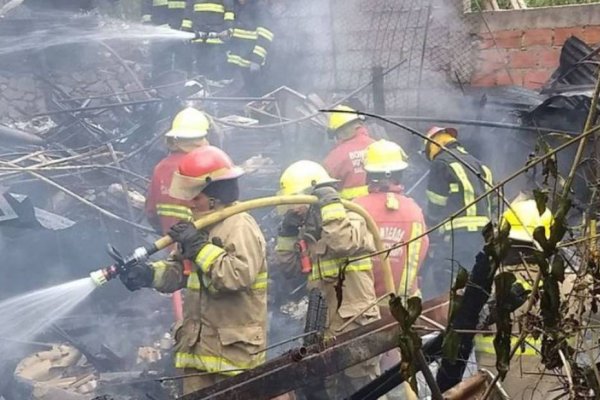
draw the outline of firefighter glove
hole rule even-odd
[[[180,244],[183,258],[186,259],[194,260],[199,251],[208,243],[209,237],[208,233],[204,230],[199,230],[190,222],[179,222],[172,226],[168,234],[174,241]]]
[[[299,232],[299,227],[303,224],[304,220],[303,216],[293,210],[288,210],[284,216],[278,231],[279,236],[288,237],[294,237],[298,236]]]
[[[322,221],[320,208],[314,205],[309,208],[304,225],[303,234],[311,239],[316,242],[321,239],[322,225]]]
[[[217,34],[218,38],[222,40],[222,41],[226,41],[230,39],[232,35],[232,29],[227,29],[222,31]]]
[[[320,208],[333,203],[340,202],[340,196],[338,192],[334,188],[330,186],[322,186],[314,189],[312,194],[318,198],[318,204]]]
[[[119,275],[120,279],[126,288],[131,291],[135,291],[145,287],[151,287],[154,277],[154,270],[146,263],[140,263],[134,265]]]

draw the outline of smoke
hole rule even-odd
[[[43,50],[53,46],[79,44],[117,39],[121,41],[129,40],[138,42],[142,40],[183,40],[193,38],[193,34],[167,28],[140,24],[107,18],[98,18],[98,16],[78,15],[54,12],[46,12],[35,15],[35,19],[29,21],[25,24],[19,19],[9,19],[3,22],[5,31],[5,35],[0,35],[0,57],[22,52]]]

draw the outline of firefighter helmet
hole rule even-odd
[[[205,113],[192,107],[187,107],[176,115],[172,122],[172,128],[164,135],[168,138],[179,139],[200,139],[206,137],[210,126],[210,122]]]
[[[364,168],[368,173],[389,173],[406,169],[408,167],[407,156],[403,149],[397,144],[393,142],[382,139],[369,145],[366,149]]]
[[[356,110],[350,107],[342,105],[339,105],[334,108],[334,110],[343,111],[345,112],[331,112],[329,116],[328,127],[329,134],[334,133],[341,128],[354,121],[360,121],[364,120],[364,116],[356,114]]]
[[[547,239],[550,234],[550,229],[553,222],[553,217],[551,211],[547,208],[540,216],[535,200],[516,200],[511,205],[511,209],[507,210],[503,215],[503,221],[509,223],[511,227],[509,235],[511,239],[529,242],[533,242],[533,233],[535,229],[540,226],[544,227]]]
[[[440,143],[442,146],[455,140],[458,136],[458,132],[455,128],[447,127],[439,127],[435,126],[430,128],[426,135],[429,140],[424,140],[424,150],[425,154],[429,160],[432,160],[437,153],[439,152],[440,148],[438,147],[436,152],[432,148],[430,140],[434,140],[436,143]]]
[[[178,170],[174,172],[169,194],[172,197],[181,200],[192,200],[206,189],[208,185],[212,182],[234,179],[240,177],[244,172],[242,168],[235,166],[230,157],[223,150],[210,145],[200,147],[185,155],[179,163]]]
[[[326,170],[319,164],[315,162],[306,160],[301,160],[290,165],[282,174],[280,178],[280,186],[279,195],[290,195],[308,193],[314,186],[325,184],[333,184],[339,181],[329,176]]]

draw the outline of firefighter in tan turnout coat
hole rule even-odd
[[[295,206],[288,210],[281,225],[276,249],[283,265],[291,266],[290,274],[301,271],[297,250],[299,242],[306,244],[312,266],[310,271],[306,270],[302,271],[308,275],[309,287],[315,287],[320,290],[327,304],[327,322],[325,334],[332,337],[357,328],[380,318],[378,306],[368,307],[376,301],[371,259],[369,258],[347,264],[349,258],[363,255],[375,250],[373,238],[367,228],[366,222],[360,215],[346,210],[341,203],[339,193],[331,186],[338,182],[330,177],[322,166],[312,161],[299,161],[288,167],[283,173],[280,180],[280,195],[305,194],[313,194],[319,198],[318,204],[310,206]],[[335,376],[328,378],[324,384],[331,399],[343,398],[351,394],[374,378],[379,372],[378,357],[350,368]],[[344,274],[342,301],[339,307],[335,288],[342,273]],[[355,320],[344,328],[345,322],[369,308]]]
[[[131,290],[147,287],[152,287],[161,292],[170,293],[183,288],[187,289],[184,304],[184,318],[181,324],[175,327],[175,366],[184,370],[184,374],[208,372],[213,374],[186,377],[183,381],[184,393],[189,393],[211,385],[229,376],[233,376],[262,364],[265,360],[265,353],[258,352],[266,347],[267,297],[267,272],[265,240],[256,222],[249,214],[240,213],[199,231],[190,222],[180,222],[172,227],[169,234],[179,245],[180,250],[164,261],[137,265],[122,276],[123,283]],[[222,150],[212,146],[205,146],[191,152],[184,157],[174,175],[170,191],[172,197],[190,202],[193,215],[195,219],[208,211],[217,210],[237,201],[239,196],[237,178],[243,173]],[[181,259],[193,260],[194,268],[191,274],[185,275]]]

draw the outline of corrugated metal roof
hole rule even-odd
[[[571,36],[565,43],[561,51],[559,68],[554,72],[549,80],[542,89],[541,93],[553,93],[564,90],[571,90],[570,86],[574,85],[581,86],[594,85],[598,72],[598,63],[600,63],[600,57],[598,53],[600,49],[594,50],[579,38]]]

